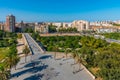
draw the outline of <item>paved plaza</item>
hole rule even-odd
[[[49,54],[42,54],[41,50],[39,48],[31,38],[29,35],[30,34],[25,34],[25,36],[30,46],[33,53],[33,55],[31,55],[27,56],[27,61],[25,64],[25,57],[21,57],[20,61],[17,65],[17,70],[14,69],[16,68],[12,68],[11,71],[11,79],[9,80],[94,80],[90,74],[82,67],[81,67],[79,71],[78,65],[70,65],[74,63],[74,60],[70,58],[68,59],[63,58],[61,59],[57,59],[55,60],[53,56]],[[78,72],[73,72],[76,71]]]

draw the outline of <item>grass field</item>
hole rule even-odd
[[[5,57],[7,53],[8,55],[9,50],[8,46],[7,48],[0,48],[0,61],[2,61]]]

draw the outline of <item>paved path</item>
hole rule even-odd
[[[78,33],[50,33],[46,34],[40,34],[40,36],[80,36],[82,34]]]
[[[101,38],[103,40],[105,40],[110,43],[116,43],[120,44],[120,40],[112,39],[108,38],[104,38],[104,36],[100,35],[94,35],[94,38],[98,39]],[[91,35],[86,35],[89,36]]]
[[[37,46],[32,40],[28,34],[25,34],[26,38],[27,39],[30,46],[33,52],[33,55],[32,56],[28,56],[27,59],[27,63],[25,63],[25,59],[23,56],[17,66],[17,70],[16,71],[13,67],[11,71],[12,76],[11,74],[11,79],[9,80],[93,80],[93,78],[88,74],[86,70],[82,67],[81,68],[78,73],[74,74],[73,71],[78,71],[78,67],[80,66],[76,65],[71,66],[72,63],[73,65],[73,59],[69,59],[65,60],[65,59],[54,60],[53,56],[51,55],[45,54],[41,54],[41,52],[39,48]]]

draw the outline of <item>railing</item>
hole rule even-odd
[[[31,55],[32,53],[32,51],[30,46],[29,45],[28,40],[27,42],[25,34],[22,34],[24,40],[24,44],[29,48],[30,52]]]
[[[29,34],[29,36],[32,40],[37,46],[41,51],[42,53],[46,53],[45,52],[41,47],[42,46],[38,45],[38,44]]]

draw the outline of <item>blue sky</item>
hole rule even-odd
[[[0,21],[5,21],[5,19],[6,15],[11,14],[15,15],[17,20],[18,21],[22,20],[27,21],[34,21],[32,22],[41,21],[66,21],[81,20],[79,19],[91,21],[102,20],[119,20],[120,18],[120,0],[0,0]]]

